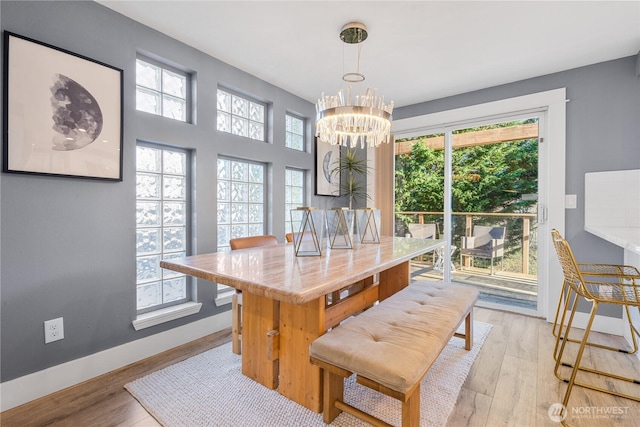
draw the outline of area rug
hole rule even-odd
[[[313,412],[280,395],[277,391],[268,389],[241,374],[241,356],[233,354],[228,343],[129,383],[124,386],[160,424],[166,427],[207,427],[218,426],[249,427],[262,426],[279,427],[324,426],[322,415]],[[474,321],[474,344],[471,351],[464,350],[464,339],[452,338],[421,383],[421,426],[444,426],[457,400],[458,395],[474,361],[491,329],[491,325]],[[357,384],[354,375],[345,382],[345,401],[394,425],[401,425],[400,402]],[[363,426],[368,425],[349,414],[341,413],[331,425],[336,426]]]

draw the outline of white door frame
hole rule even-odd
[[[566,88],[553,90],[428,114],[394,121],[392,131],[396,138],[409,138],[431,133],[433,129],[454,128],[463,126],[472,121],[497,119],[503,116],[510,116],[531,113],[538,114],[542,111],[547,113],[540,115],[542,120],[546,119],[546,129],[540,128],[540,136],[544,138],[539,153],[539,164],[546,165],[544,173],[540,174],[539,194],[546,194],[546,201],[539,200],[540,212],[546,215],[546,230],[556,228],[564,235],[565,217],[565,157],[566,135]],[[540,231],[538,250],[539,267],[543,267],[538,276],[539,289],[538,306],[538,314],[552,322],[558,297],[560,292],[563,276],[559,263],[550,261],[550,254],[554,254],[551,239]]]

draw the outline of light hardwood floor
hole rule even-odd
[[[554,364],[552,355],[554,343],[550,324],[541,319],[495,310],[475,308],[475,320],[492,324],[493,328],[477,358],[463,387],[447,427],[484,426],[488,427],[505,426],[523,427],[530,426],[561,426],[548,418],[549,405],[561,401],[566,385],[553,375]],[[138,363],[0,414],[1,427],[24,426],[117,426],[154,427],[159,425],[123,387],[127,382],[214,347],[230,341],[230,330],[225,330]],[[569,404],[580,411],[579,417],[572,416],[570,424],[577,427],[606,426],[640,426],[640,403],[575,387]],[[640,377],[640,362],[635,356],[605,353],[589,349],[584,355],[600,368],[625,373],[636,378]],[[615,419],[605,414],[611,408],[623,413],[623,417]],[[620,344],[620,338],[600,335],[600,340]],[[628,385],[628,392],[640,396],[640,385]],[[608,386],[622,387],[616,383]]]

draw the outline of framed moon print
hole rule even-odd
[[[122,70],[94,60],[56,47],[5,31],[4,38],[4,96],[4,135],[3,172],[60,176],[122,181]]]
[[[333,196],[340,196],[340,174],[331,172],[339,165],[340,153],[340,145],[333,145],[316,140],[316,195]]]

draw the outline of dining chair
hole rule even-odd
[[[236,290],[232,297],[232,351],[236,354],[241,354],[242,350],[241,346],[242,326],[242,291]],[[245,249],[268,246],[274,246],[278,244],[278,241],[276,237],[272,235],[258,235],[260,236],[255,236],[236,238],[229,240],[231,250],[238,250]]]
[[[285,238],[287,243],[293,243],[296,236],[299,235],[299,232],[294,233],[290,232],[285,234]],[[307,231],[304,231],[302,236],[302,240],[305,241],[311,240],[312,238],[311,232]]]
[[[501,266],[504,253],[504,248],[506,231],[506,227],[496,226],[481,226],[477,225],[473,227],[472,236],[464,236],[461,238],[460,253],[460,266],[463,267],[463,257],[467,257],[471,259],[471,265],[473,265],[473,259],[477,258],[490,259],[491,276],[494,274],[494,261],[500,257]]]
[[[552,232],[552,238],[563,272],[565,284],[569,289],[573,297],[567,300],[568,305],[564,308],[563,319],[559,324],[556,348],[559,342],[559,350],[554,350],[555,364],[554,373],[556,377],[568,383],[567,389],[562,403],[566,408],[574,385],[589,389],[640,402],[640,397],[627,394],[617,391],[614,384],[609,380],[605,381],[609,388],[603,388],[596,385],[576,380],[578,372],[597,374],[612,379],[636,384],[640,384],[640,380],[624,376],[583,365],[582,360],[585,348],[590,342],[590,334],[599,304],[612,304],[621,306],[625,309],[631,325],[632,336],[640,335],[638,331],[633,325],[630,315],[629,308],[635,307],[640,311],[640,273],[635,267],[627,266],[618,266],[618,273],[613,275],[613,270],[606,269],[606,273],[595,276],[585,276],[591,271],[582,265],[586,273],[582,273],[567,242],[555,228]],[[563,357],[567,343],[573,341],[569,339],[575,314],[581,300],[591,304],[588,321],[580,340],[574,363],[564,362]],[[559,372],[561,366],[570,368],[570,374],[567,378]],[[599,346],[600,348],[617,352],[616,348]],[[565,326],[564,315],[570,313]],[[590,270],[597,271],[597,267]]]

